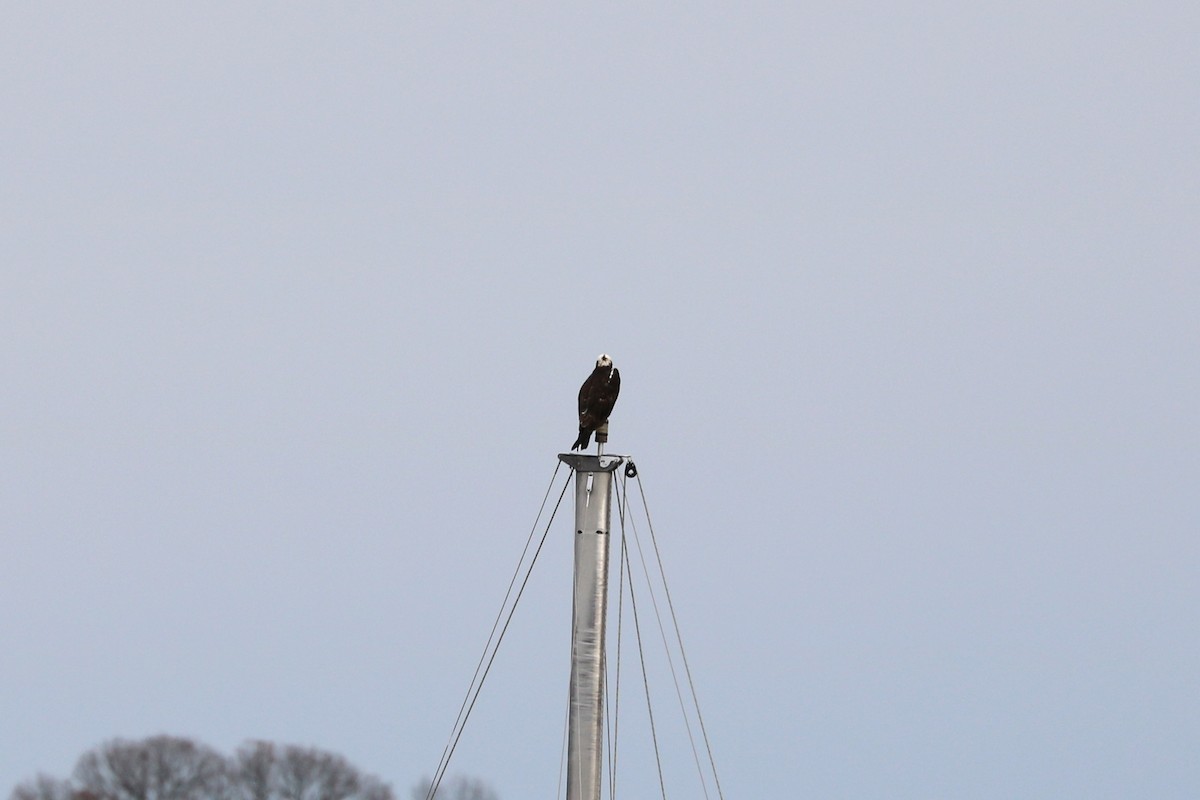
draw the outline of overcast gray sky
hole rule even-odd
[[[1194,2],[605,4],[8,3],[0,27],[0,375],[0,793],[41,771],[65,777],[81,752],[113,736],[188,735],[227,751],[254,737],[333,749],[403,791],[432,771],[555,462],[575,437],[574,393],[600,351],[611,353],[624,376],[610,450],[635,454],[642,472],[726,797],[1194,798],[1200,794],[1200,147],[1200,11]],[[569,649],[570,523],[553,535],[453,766],[515,798],[555,796]],[[638,797],[658,791],[652,770],[622,781]]]

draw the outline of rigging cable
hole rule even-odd
[[[666,800],[666,791],[651,702],[648,678],[645,664],[644,651],[640,634],[639,616],[637,612],[636,599],[632,579],[629,586],[636,640],[637,641],[647,707],[658,775],[663,800]],[[628,552],[623,538],[622,543],[622,557],[626,563],[627,567],[632,568],[628,563]]]
[[[617,756],[617,748],[619,740],[620,685],[623,608],[623,598],[626,572],[624,559],[619,557],[619,582],[617,616],[615,684],[613,691],[612,713],[606,717],[611,727],[609,754],[609,762],[610,775],[609,788],[610,800],[616,800]],[[625,526],[626,504],[622,501],[626,493],[618,481],[614,481],[615,492],[623,544],[625,537]],[[606,662],[606,703],[608,698],[607,691],[607,659]]]
[[[693,702],[708,756],[709,763],[720,800],[724,799],[710,742],[703,719],[694,683],[686,655],[676,613],[674,608],[654,530],[641,478],[635,474],[656,559],[658,564],[669,609]]]
[[[574,689],[574,646],[576,641],[578,614],[578,568],[572,570],[571,609],[571,646],[570,650],[572,667],[568,669],[568,698],[566,720],[567,726],[564,733],[563,763],[570,769],[571,763],[569,750],[570,734],[577,732],[570,728],[573,693]],[[575,765],[576,769],[576,785],[582,785],[582,765],[577,761]],[[586,486],[586,491],[590,496],[593,486],[593,478],[589,474]],[[597,441],[597,449],[601,451],[602,447]],[[560,785],[558,796],[562,796],[562,790]],[[569,784],[571,778],[569,774],[567,778]],[[575,548],[579,547],[576,540]],[[578,495],[575,502],[578,504]]]
[[[570,484],[569,474],[539,542],[502,626],[500,622],[521,569],[562,463],[558,462],[555,469],[513,575],[463,701],[425,799],[432,800],[445,776],[451,758],[463,733],[468,718],[477,700],[517,606],[529,580],[533,568],[545,542],[551,525]]]
[[[709,798],[707,783],[698,752],[690,718],[687,710],[674,661],[663,623],[650,571],[647,566],[637,527],[631,517],[635,543],[645,578],[661,640],[679,705],[685,729],[693,755],[697,773],[705,799]],[[665,572],[660,569],[661,584],[666,588]],[[682,643],[680,639],[679,647],[682,654]]]
[[[568,681],[568,697],[564,709],[564,720],[560,750],[560,759],[558,781],[555,797],[557,798],[563,795],[562,787],[565,768],[565,764],[568,758],[567,750],[568,746],[568,737],[570,713],[570,681]]]

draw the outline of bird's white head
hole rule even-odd
[[[613,364],[612,360],[609,355],[601,353],[598,357],[596,363],[596,367],[611,367]]]

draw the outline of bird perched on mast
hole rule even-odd
[[[620,387],[620,375],[608,354],[602,354],[598,357],[594,370],[581,386],[578,397],[579,425],[579,436],[571,449],[587,449],[593,432],[607,421],[616,401]]]

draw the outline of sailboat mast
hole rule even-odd
[[[603,455],[603,441],[598,438],[598,455],[560,454],[559,458],[575,470],[575,517],[574,588],[566,800],[600,800],[602,768],[605,624],[607,609],[609,543],[612,473],[623,461],[622,457]]]

